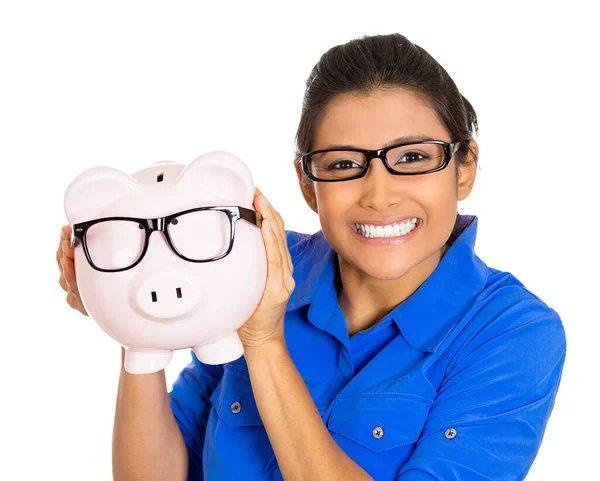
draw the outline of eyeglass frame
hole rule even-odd
[[[116,216],[100,218],[74,224],[72,230],[71,245],[72,249],[81,243],[88,262],[93,269],[102,272],[120,272],[131,269],[139,264],[144,257],[148,249],[150,236],[155,230],[163,233],[169,245],[175,254],[187,261],[197,263],[205,263],[219,260],[227,256],[232,251],[235,235],[235,227],[238,220],[244,220],[261,228],[263,217],[259,212],[239,206],[205,206],[185,210],[162,217],[154,218],[143,218]],[[186,257],[176,248],[171,238],[168,228],[173,219],[185,214],[204,210],[220,211],[226,213],[230,224],[230,232],[229,247],[225,253],[217,257],[206,260],[197,260]],[[91,258],[87,245],[86,236],[88,229],[99,222],[122,220],[135,222],[144,227],[145,233],[144,248],[138,260],[128,267],[116,269],[103,269],[95,265]]]
[[[446,168],[452,157],[458,150],[462,143],[461,141],[451,143],[439,140],[428,140],[416,142],[406,142],[395,144],[379,149],[374,150],[355,148],[350,148],[342,149],[338,148],[317,150],[301,155],[302,169],[309,179],[318,182],[338,182],[358,179],[365,176],[369,168],[371,160],[375,158],[381,159],[389,173],[396,175],[422,175],[440,171]],[[419,144],[438,144],[443,146],[444,150],[444,160],[441,166],[424,172],[414,173],[398,172],[393,169],[388,162],[387,156],[387,152],[396,148],[408,145],[417,145]],[[362,172],[356,176],[343,179],[320,179],[316,177],[310,172],[309,163],[311,157],[315,154],[334,151],[347,152],[358,152],[363,154],[366,159],[366,163]]]

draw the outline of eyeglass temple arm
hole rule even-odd
[[[75,231],[77,227],[77,224],[74,224],[72,227],[71,237],[70,242],[70,247],[73,248],[80,244],[81,242],[79,238],[75,236]]]
[[[240,213],[240,217],[244,220],[250,223],[259,227],[259,229],[262,225],[262,221],[263,217],[259,212],[249,209],[240,206],[239,209]]]

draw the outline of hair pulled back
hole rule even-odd
[[[386,35],[364,36],[334,47],[322,55],[307,79],[300,120],[295,139],[295,163],[299,163],[301,155],[311,151],[316,127],[328,103],[338,95],[348,93],[368,94],[381,89],[400,88],[405,89],[416,95],[432,109],[449,134],[452,142],[461,141],[461,146],[454,156],[457,175],[460,166],[472,162],[477,163],[478,159],[474,151],[468,145],[478,131],[477,115],[472,105],[460,92],[448,73],[429,53],[399,33]],[[458,214],[456,223],[447,244],[451,245],[474,218],[468,218],[462,224]],[[311,180],[303,175],[303,181],[310,184]]]
[[[377,90],[389,88],[403,88],[419,96],[436,114],[442,124],[450,134],[452,142],[462,141],[461,148],[456,152],[457,166],[468,161],[468,141],[473,140],[473,132],[478,133],[477,116],[471,104],[460,92],[448,73],[429,53],[399,33],[387,35],[365,36],[334,47],[322,55],[319,61],[313,68],[306,83],[306,87],[299,124],[296,135],[295,162],[299,162],[301,155],[311,150],[316,126],[329,102],[338,95],[346,93],[361,93],[368,94]],[[473,158],[477,161],[473,152]]]

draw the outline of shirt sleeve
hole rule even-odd
[[[175,381],[169,394],[170,405],[176,421],[181,431],[188,453],[189,465],[188,480],[202,481],[202,456],[206,427],[211,405],[210,398],[223,374],[223,365],[210,365],[200,362],[196,357],[194,352],[190,349],[192,360],[181,372]]]
[[[507,321],[490,323],[451,362],[427,418],[421,435],[410,458],[398,472],[397,481],[511,481],[524,479],[538,452],[546,426],[555,402],[566,354],[566,337],[562,323],[556,312],[548,308],[546,313],[526,323],[509,322],[501,316],[496,320]]]

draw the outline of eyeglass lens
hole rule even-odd
[[[423,173],[440,167],[444,161],[444,148],[442,144],[411,144],[392,149],[387,152],[387,159],[392,169],[400,173],[407,173],[412,174]],[[319,179],[328,180],[339,180],[354,177],[362,173],[366,165],[366,158],[363,153],[351,151],[338,150],[313,154],[310,161],[311,174]]]
[[[193,260],[210,260],[225,254],[229,247],[231,235],[231,225],[227,212],[215,210],[204,210],[182,214],[173,219],[167,227],[172,242],[175,247],[183,256]],[[91,260],[96,267],[107,270],[122,269],[129,267],[138,261],[144,249],[146,234],[144,226],[134,221],[122,220],[112,220],[97,223],[89,227],[86,233],[86,244]]]

